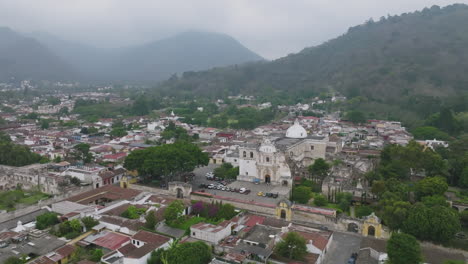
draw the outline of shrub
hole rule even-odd
[[[325,206],[327,203],[327,198],[323,195],[320,194],[318,195],[314,198],[314,201],[313,201],[316,206]]]
[[[50,226],[57,224],[59,221],[56,213],[51,212],[47,212],[43,214],[36,217],[36,228],[42,230]]]

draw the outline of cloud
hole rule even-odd
[[[371,17],[377,19],[388,14],[397,14],[414,11],[436,4],[443,6],[451,3],[447,1],[419,0],[291,0],[121,0],[0,0],[0,25],[7,26],[22,32],[42,31],[57,35],[65,39],[86,43],[98,46],[117,47],[138,44],[163,38],[184,31],[192,29],[221,32],[232,36],[254,51],[268,58],[275,58],[299,51],[305,47],[319,44],[343,33],[351,26],[362,23]],[[468,0],[458,1],[468,3]]]

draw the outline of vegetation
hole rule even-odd
[[[81,218],[81,221],[84,225],[87,231],[91,230],[93,227],[99,224],[99,221],[90,216],[86,216],[86,217]]]
[[[310,187],[302,186],[298,186],[300,187],[293,187],[292,194],[292,201],[294,201],[303,204],[307,204],[307,202],[311,199],[312,195],[312,192]]]
[[[77,237],[81,234],[83,230],[82,223],[77,219],[71,219],[73,220],[66,221],[61,223],[52,230],[51,229],[51,233],[59,237],[64,237],[67,239],[72,239]]]
[[[146,148],[141,150],[135,150],[128,155],[125,160],[124,167],[129,170],[137,170],[140,175],[147,176],[146,178],[152,178],[156,180],[161,180],[170,181],[178,178],[184,173],[193,171],[198,166],[207,165],[209,160],[207,154],[201,151],[199,147],[193,144],[185,142],[177,142],[173,144],[167,144],[159,146]]]
[[[164,217],[166,221],[166,223],[170,224],[177,221],[181,219],[185,206],[182,201],[178,200],[175,200],[168,206],[164,212]]]
[[[172,245],[169,249],[159,249],[152,252],[150,257],[147,262],[149,264],[165,264],[169,263],[188,264],[208,264],[211,260],[211,248],[204,242],[199,241],[197,242],[187,242],[185,243]]]
[[[151,230],[155,230],[154,229],[158,221],[157,220],[153,210],[152,210],[148,212],[145,218],[146,221],[144,225],[147,228]]]
[[[314,197],[314,201],[313,201],[316,206],[323,206],[327,205],[328,202],[326,197],[320,194]]]
[[[390,264],[414,264],[422,262],[422,258],[420,246],[416,238],[410,235],[403,233],[393,233],[387,244],[387,251]]]
[[[224,163],[219,167],[214,169],[214,173],[215,177],[217,177],[225,179],[236,179],[239,174],[239,167],[232,167],[234,166],[230,163]]]
[[[131,205],[123,212],[122,212],[121,216],[130,219],[137,219],[146,212],[146,209],[144,208],[137,208],[136,206],[132,205]]]
[[[313,179],[315,179],[319,181],[323,181],[324,178],[328,175],[330,168],[330,164],[327,163],[324,159],[320,158],[319,158],[315,160],[313,164],[308,167],[308,170],[311,175]]]
[[[0,165],[19,166],[23,166],[32,164],[37,163],[41,160],[41,155],[31,152],[29,148],[25,146],[14,144],[11,140],[9,136],[2,132],[0,132]]]
[[[26,262],[21,259],[13,256],[8,258],[7,258],[4,263],[5,264],[22,264]]]
[[[40,230],[42,230],[59,223],[58,215],[55,213],[51,212],[47,212],[43,214],[36,217],[36,228]]]
[[[0,193],[0,210],[5,210],[10,211],[15,210],[16,204],[21,204],[30,205],[35,204],[39,201],[50,197],[49,195],[38,191],[25,191],[21,190],[20,185],[16,190],[4,191]]]
[[[90,145],[85,143],[79,143],[73,147],[73,150],[72,155],[74,159],[82,161],[85,163],[89,163],[93,160],[93,156],[91,152],[90,154]]]
[[[303,260],[307,253],[306,240],[297,233],[295,232],[290,232],[286,235],[285,239],[276,244],[275,249],[275,253],[283,257],[286,257],[290,259],[299,260]]]

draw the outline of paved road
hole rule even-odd
[[[206,192],[221,196],[222,196],[263,203],[271,204],[275,204],[283,197],[289,197],[289,187],[267,185],[264,183],[256,184],[249,182],[235,181],[227,185],[228,187],[239,188],[243,187],[252,191],[246,195],[233,192],[229,192],[218,190],[212,190],[203,188]],[[220,165],[212,164],[205,167],[197,168],[195,171],[194,169],[195,177],[192,182],[192,190],[196,191],[197,190],[202,189],[198,186],[203,183],[206,184],[218,184],[214,181],[210,181],[206,179],[206,173],[214,170],[214,169]],[[261,197],[256,194],[260,191],[263,192],[279,193],[279,197],[275,199],[270,197]]]
[[[346,264],[352,253],[359,252],[360,245],[362,238],[359,234],[345,233],[335,231],[333,235],[333,240],[323,262],[325,264]]]

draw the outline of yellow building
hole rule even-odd
[[[278,219],[282,219],[287,221],[291,221],[292,217],[292,209],[291,211],[292,204],[289,200],[283,199],[277,204],[276,211],[276,216]]]

